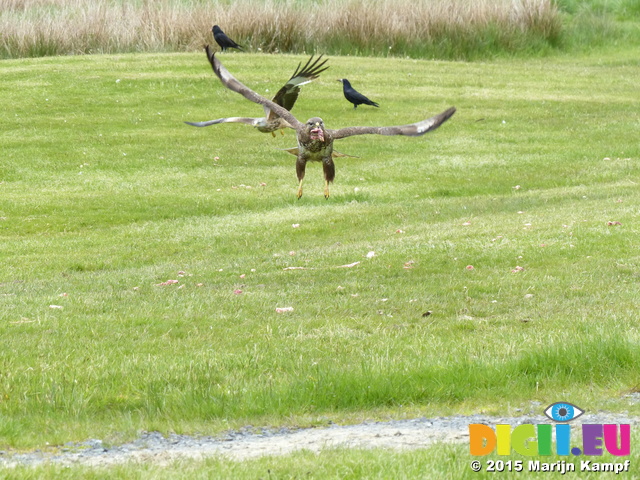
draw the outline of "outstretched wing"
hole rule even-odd
[[[437,128],[451,117],[456,111],[455,107],[452,107],[439,114],[425,120],[411,124],[399,126],[383,127],[349,127],[336,130],[327,130],[327,133],[335,139],[345,138],[351,136],[368,134],[393,135],[419,136],[424,134]]]
[[[222,64],[212,51],[208,45],[205,48],[210,63],[211,63],[213,70],[225,87],[240,94],[249,100],[271,110],[278,116],[286,120],[291,126],[297,130],[303,128],[303,124],[299,121],[285,108],[270,100],[260,95],[247,87],[235,78]]]
[[[276,94],[273,99],[274,102],[290,111],[293,107],[298,97],[300,89],[299,87],[312,81],[319,77],[318,75],[330,67],[321,68],[329,60],[325,59],[323,62],[319,63],[322,58],[321,54],[312,64],[313,58],[313,54],[300,71],[301,62],[291,77],[286,83]]]
[[[261,119],[260,118],[240,117],[229,117],[227,118],[222,118],[208,121],[198,122],[190,122],[186,121],[183,123],[197,127],[204,127],[217,124],[224,123],[241,123],[253,126],[257,125]]]

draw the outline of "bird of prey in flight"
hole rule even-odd
[[[325,180],[324,197],[329,198],[329,184],[334,180],[335,174],[333,143],[336,140],[352,136],[368,134],[418,136],[422,135],[437,128],[454,114],[456,109],[452,107],[430,118],[411,124],[396,126],[380,127],[358,126],[335,129],[326,128],[322,119],[318,117],[311,118],[304,123],[300,122],[296,117],[283,107],[251,90],[239,81],[225,68],[217,57],[207,47],[207,56],[216,75],[227,88],[240,94],[252,102],[268,107],[287,122],[297,133],[297,148],[288,150],[297,156],[296,170],[299,183],[297,195],[298,200],[303,194],[302,185],[305,174],[306,165],[308,161],[322,162]]]
[[[372,101],[368,98],[354,89],[348,79],[338,79],[343,85],[343,92],[346,99],[354,105],[354,109],[361,104],[370,105],[375,107],[379,107],[378,103]]]
[[[277,92],[271,101],[290,111],[293,107],[298,97],[301,86],[310,82],[317,78],[324,71],[329,67],[322,68],[327,61],[327,59],[321,62],[322,54],[313,62],[313,54],[302,69],[300,62],[294,73],[281,89]],[[201,122],[184,122],[190,125],[198,127],[203,127],[223,123],[242,123],[253,126],[263,133],[271,133],[275,138],[275,131],[280,130],[284,135],[284,128],[293,128],[283,118],[279,116],[268,106],[264,104],[264,110],[265,116],[260,118],[242,117],[230,117]],[[207,55],[210,59],[213,55],[207,45]]]
[[[221,48],[223,52],[228,48],[235,48],[243,51],[243,47],[238,44],[226,35],[218,25],[214,25],[212,28],[214,39],[218,44]]]

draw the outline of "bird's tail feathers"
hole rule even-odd
[[[346,154],[333,150],[332,153],[332,158],[348,157],[349,158],[359,158],[361,157]],[[299,152],[299,148],[297,147],[292,147],[294,148],[284,149],[282,150],[285,151],[289,153],[297,156]]]

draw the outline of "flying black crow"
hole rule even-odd
[[[215,40],[221,48],[223,52],[228,48],[235,48],[243,51],[243,47],[239,45],[234,41],[227,36],[218,25],[214,25],[212,28],[213,35]]]
[[[333,149],[334,140],[356,135],[370,134],[418,136],[422,135],[437,128],[454,114],[456,109],[452,107],[430,118],[414,123],[405,125],[385,127],[348,127],[335,130],[325,128],[323,120],[318,117],[311,118],[306,123],[302,123],[286,109],[251,90],[235,78],[221,63],[217,57],[207,49],[208,58],[216,75],[227,88],[240,94],[250,101],[267,107],[285,120],[290,126],[296,130],[298,147],[287,150],[297,156],[296,169],[299,184],[297,194],[298,199],[302,196],[302,183],[305,175],[306,163],[310,161],[322,162],[325,180],[324,197],[329,198],[329,183],[333,181],[335,176],[335,167],[333,161],[336,153]]]
[[[372,101],[365,96],[360,93],[353,88],[350,83],[347,79],[339,79],[338,81],[342,82],[343,86],[343,92],[346,99],[354,105],[354,110],[358,105],[363,104],[370,105],[375,107],[379,107],[378,103]]]
[[[313,62],[313,54],[301,70],[301,63],[299,64],[294,73],[281,89],[277,92],[272,101],[282,107],[290,111],[293,107],[298,97],[301,86],[314,80],[324,71],[329,67],[323,67],[327,60],[320,62],[322,55]],[[223,123],[242,123],[253,126],[263,133],[270,133],[275,137],[275,131],[280,130],[284,134],[283,128],[292,128],[285,120],[280,117],[267,106],[264,106],[265,116],[257,118],[247,117],[233,117],[223,118],[202,122],[184,122],[190,125],[198,127],[205,127],[211,125]],[[211,58],[211,50],[207,47],[207,56]]]

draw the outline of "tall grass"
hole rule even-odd
[[[601,46],[613,43],[626,44],[638,44],[640,40],[640,27],[638,23],[640,16],[640,3],[636,0],[591,0],[587,1],[571,0],[557,0],[558,8],[565,12],[565,17],[572,20],[564,21],[563,38],[564,47],[571,49],[581,49]]]
[[[439,0],[423,1],[401,0],[272,0],[264,2],[253,0],[203,2],[199,0],[128,1],[124,0],[0,0],[0,57],[7,58],[54,55],[143,51],[182,51],[196,49],[212,41],[210,30],[213,24],[220,24],[235,40],[251,49],[269,52],[287,52],[320,51],[333,54],[355,54],[453,58],[475,58],[524,51],[542,52],[557,45],[561,35],[561,19],[552,0]]]
[[[564,11],[571,14],[578,14],[591,13],[599,15],[612,15],[621,20],[627,20],[631,18],[636,18],[640,17],[640,3],[636,0],[591,0],[587,1],[581,0],[556,0],[556,4]]]

